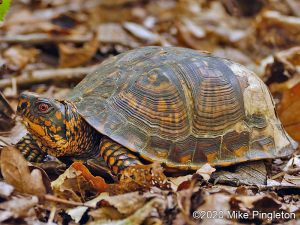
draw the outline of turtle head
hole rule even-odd
[[[63,100],[56,100],[45,97],[36,93],[26,92],[21,94],[17,108],[17,112],[22,116],[25,123],[27,129],[37,140],[37,142],[42,150],[51,155],[58,156],[66,155],[68,154],[70,134],[70,124],[75,125],[77,120],[79,120],[77,111],[75,106],[70,102]]]

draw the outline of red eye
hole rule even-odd
[[[43,112],[47,111],[49,107],[48,104],[44,103],[39,104],[39,107],[38,107],[41,112]]]

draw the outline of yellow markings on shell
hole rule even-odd
[[[55,114],[56,118],[60,120],[62,117],[62,113],[57,111]]]
[[[159,103],[157,107],[158,112],[165,112],[167,108],[167,102],[162,98],[160,98],[159,101]]]
[[[185,164],[187,162],[191,159],[191,155],[188,155],[181,158],[181,164]]]
[[[145,63],[142,62],[140,62],[135,65],[138,67],[139,67],[143,65]]]
[[[112,73],[108,75],[107,74],[107,78],[110,78],[114,76],[119,73],[119,70],[115,71]]]
[[[247,147],[246,146],[242,146],[242,147],[238,149],[233,151],[234,155],[239,156],[237,157],[241,157],[243,154],[247,149]]]
[[[208,163],[212,164],[215,157],[217,153],[214,153],[206,155],[207,161]]]
[[[168,153],[164,152],[157,151],[155,155],[158,157],[163,157],[163,158],[167,156],[167,154]]]
[[[131,99],[128,101],[128,105],[134,109],[137,108],[138,104],[132,93],[128,93],[127,96],[127,98]]]
[[[122,90],[123,90],[128,87],[128,84],[127,83],[123,85]]]
[[[45,125],[47,126],[51,126],[52,123],[49,121],[45,121]]]
[[[148,79],[152,85],[157,79],[157,76],[159,75],[155,74],[150,74],[152,75],[148,75]]]
[[[61,129],[61,127],[57,127],[57,131],[60,131]]]

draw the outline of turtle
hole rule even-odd
[[[266,173],[262,160],[291,155],[298,145],[284,130],[276,114],[274,101],[267,87],[259,77],[245,67],[228,59],[220,58],[204,52],[181,47],[169,47],[149,46],[135,49],[107,59],[101,63],[95,71],[89,74],[60,101],[30,92],[21,93],[17,109],[21,115],[29,132],[17,145],[29,161],[41,161],[46,154],[58,157],[68,157],[73,160],[104,160],[114,174],[118,174],[127,167],[155,161],[164,165],[171,170],[196,170],[206,163],[219,167],[237,165],[236,173],[220,170],[218,176],[219,182],[238,184],[249,183],[243,176],[250,176],[250,183],[266,183]]]

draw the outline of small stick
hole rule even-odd
[[[44,33],[32,33],[34,34],[18,35],[10,35],[0,36],[0,42],[15,43],[37,43],[58,42],[67,42],[82,43],[90,41],[92,38],[92,33],[82,36],[84,35],[52,35]]]
[[[290,174],[300,172],[300,167],[298,168],[296,168],[281,172],[271,177],[272,180],[276,179],[285,175],[286,174]]]
[[[49,194],[46,194],[45,196],[45,200],[56,202],[64,204],[66,204],[74,206],[84,206],[86,207],[95,209],[96,207],[97,206],[93,206],[83,203],[70,201],[63,199],[59,198]]]
[[[46,82],[50,80],[53,80],[57,82],[63,80],[71,80],[75,78],[81,79],[83,78],[89,73],[93,71],[97,68],[97,64],[93,66],[87,67],[73,68],[57,69],[41,70],[37,70],[29,72],[26,72],[22,73],[22,75],[15,78],[17,86],[28,86],[33,84],[42,83]],[[13,79],[9,78],[8,79],[4,79],[0,80],[0,88],[8,87],[12,86],[12,80]]]

